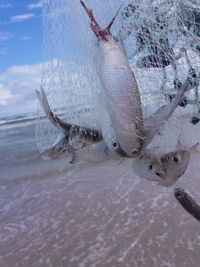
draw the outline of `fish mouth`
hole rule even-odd
[[[165,180],[166,176],[166,171],[162,170],[160,170],[155,173],[157,177],[157,179],[158,179],[161,180],[159,179]]]

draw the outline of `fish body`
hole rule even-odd
[[[98,38],[99,56],[99,63],[97,67],[98,73],[104,89],[105,94],[107,98],[113,128],[116,134],[116,138],[123,150],[127,153],[129,157],[136,157],[141,149],[143,133],[143,119],[141,103],[139,91],[135,77],[130,67],[123,43],[116,40],[110,32],[110,28],[115,19],[116,15],[110,23],[107,28],[103,29],[97,23],[93,15],[92,10],[88,9],[82,1],[81,2],[89,17],[90,21],[90,27]]]
[[[142,113],[141,102],[136,80],[128,62],[125,50],[122,44],[118,44],[111,35],[109,37],[107,42],[101,40],[99,44],[100,56],[98,67],[98,72],[102,82],[104,90],[108,100],[109,108],[112,124],[116,134],[116,138],[124,151],[131,157],[136,156],[140,150],[143,140],[142,138],[143,134],[143,118]]]

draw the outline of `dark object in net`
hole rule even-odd
[[[192,196],[183,189],[181,188],[177,188],[174,190],[174,194],[176,198],[183,208],[194,217],[194,218],[200,222],[200,207],[195,201]]]

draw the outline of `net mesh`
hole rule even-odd
[[[107,1],[87,0],[86,5],[94,10],[95,17],[101,26],[107,26],[123,1],[123,5],[111,30],[114,36],[123,40],[131,66],[138,82],[142,102],[144,117],[147,117],[157,110],[160,106],[169,102],[170,98],[187,78],[189,70],[192,68],[195,74],[199,77],[200,69],[200,5],[198,0],[151,0],[119,1],[113,0]],[[102,94],[102,88],[96,70],[95,62],[96,48],[96,39],[89,26],[89,21],[79,1],[59,0],[44,0],[43,10],[44,64],[41,85],[45,91],[51,107],[54,112],[68,122],[103,130],[108,139],[112,136],[111,122],[105,105],[101,105],[105,100]],[[174,141],[178,136],[178,132],[184,135],[190,132],[193,137],[191,141],[184,139],[188,145],[200,139],[198,125],[190,124],[189,120],[198,121],[200,109],[198,95],[198,84],[185,96],[186,107],[178,107],[171,120],[171,124],[166,125],[165,132],[173,136]],[[36,129],[36,140],[38,147],[41,152],[53,144],[58,133],[56,129],[42,115]],[[166,134],[162,138],[162,143],[166,143],[170,136]]]

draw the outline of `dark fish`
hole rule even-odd
[[[176,198],[183,208],[194,217],[194,218],[200,222],[200,207],[189,193],[187,193],[184,189],[180,188],[176,188],[174,191],[174,194]]]

